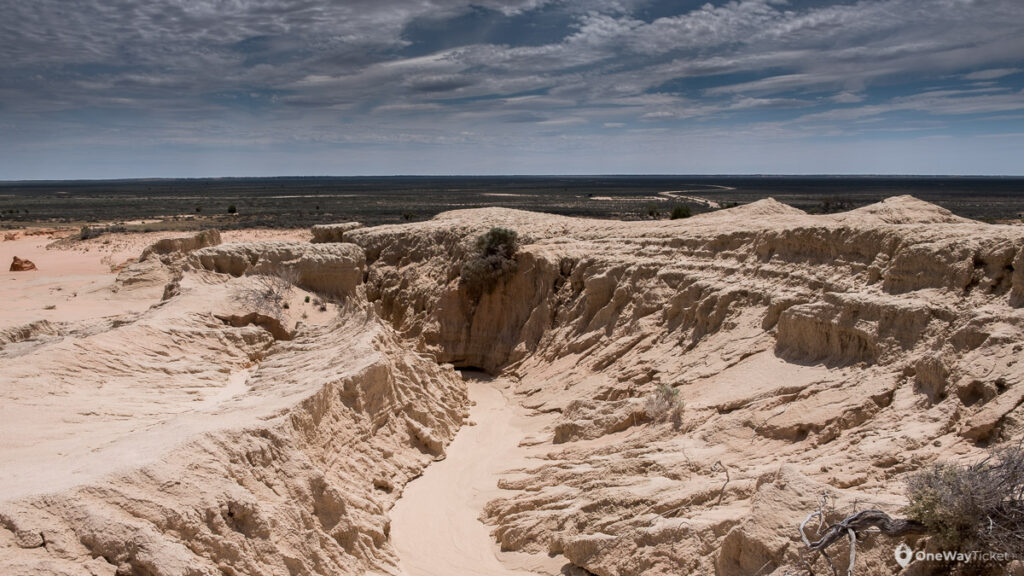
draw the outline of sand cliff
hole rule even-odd
[[[1024,338],[1024,228],[973,222],[907,196],[850,212],[816,217],[770,200],[682,220],[645,222],[594,221],[502,209],[457,210],[417,224],[344,229],[341,242],[196,246],[142,283],[178,282],[153,308],[108,319],[19,325],[0,333],[2,379],[0,544],[9,573],[259,574],[400,572],[399,560],[389,540],[388,512],[406,483],[443,452],[467,416],[466,386],[452,367],[480,368],[508,381],[513,402],[552,419],[528,459],[493,479],[501,494],[485,504],[483,518],[504,550],[564,556],[567,572],[599,574],[791,574],[827,570],[821,559],[803,553],[796,527],[827,492],[835,516],[872,506],[898,513],[906,474],[941,459],[968,461],[1022,432],[1024,369],[1018,363]],[[458,276],[477,236],[493,226],[513,228],[523,240],[514,274],[477,299]],[[239,308],[238,292],[250,289],[254,273],[282,273],[296,281],[284,319],[287,341],[258,323],[224,322],[255,312]],[[858,574],[894,573],[893,542],[878,535],[858,546]],[[664,385],[676,388],[686,405],[679,425],[649,418],[644,401]],[[329,294],[338,302],[315,322],[298,318],[307,291]]]

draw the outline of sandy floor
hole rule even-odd
[[[138,294],[139,298],[118,298],[115,303],[111,290],[115,276],[111,271],[111,265],[139,255],[145,244],[135,243],[86,244],[72,249],[47,249],[48,245],[71,231],[51,234],[22,236],[15,240],[0,242],[0,300],[6,304],[0,318],[0,329],[43,319],[51,321],[75,321],[144,310],[154,302],[152,293]],[[8,272],[10,264],[14,256],[32,261],[39,270],[23,272]]]
[[[478,424],[462,428],[448,449],[446,459],[429,466],[423,476],[408,485],[402,497],[391,511],[392,541],[397,550],[406,576],[492,576],[558,574],[565,561],[562,557],[553,558],[520,553],[501,553],[489,533],[491,529],[479,520],[483,507],[489,500],[502,495],[495,483],[501,472],[528,465],[530,438],[552,420],[547,416],[528,416],[506,398],[502,380],[471,379],[469,383],[469,397],[475,404],[471,409],[470,420]]]
[[[16,240],[0,241],[0,300],[4,305],[0,318],[0,329],[21,325],[37,320],[59,321],[63,322],[85,320],[143,311],[159,300],[163,288],[116,295],[111,291],[116,275],[112,268],[140,255],[147,246],[162,238],[188,235],[184,232],[161,232],[103,235],[93,239],[66,245],[54,244],[57,240],[75,234],[75,230],[67,229],[28,235],[18,231]],[[223,242],[289,240],[308,240],[308,230],[235,230],[222,233]],[[9,266],[14,256],[32,261],[39,270],[24,272],[9,272]]]

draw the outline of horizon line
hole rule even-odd
[[[186,180],[259,180],[282,179],[349,179],[372,178],[580,178],[600,177],[605,178],[740,178],[932,178],[938,179],[977,178],[1007,179],[1024,178],[1024,174],[916,174],[880,173],[822,173],[790,174],[762,173],[630,173],[595,173],[593,174],[370,174],[348,175],[285,175],[263,176],[164,176],[138,177],[80,178],[36,179],[0,179],[0,185],[28,183],[75,182],[142,182]]]

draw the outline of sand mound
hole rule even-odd
[[[535,411],[550,425],[521,443],[501,444],[511,469],[495,478],[482,514],[502,550],[565,558],[563,573],[771,575],[830,571],[820,557],[805,555],[795,526],[829,493],[829,521],[868,506],[899,514],[906,475],[939,460],[971,461],[1024,432],[1024,230],[959,220],[911,198],[899,198],[841,215],[809,216],[771,200],[681,221],[600,222],[497,208],[448,212],[425,222],[344,231],[344,243],[250,242],[201,248],[189,254],[174,296],[143,313],[86,325],[28,326],[4,332],[0,442],[0,564],[9,573],[316,574],[402,573],[390,536],[388,512],[408,482],[446,451],[467,410],[466,386],[450,365],[499,373],[519,410]],[[482,294],[461,284],[460,267],[475,255],[474,240],[491,226],[513,227],[523,240],[513,273]],[[291,278],[288,314],[273,317],[245,305],[261,273]],[[894,541],[874,534],[857,544],[857,575],[895,572]],[[318,322],[295,324],[305,293],[300,288],[347,297]],[[452,468],[494,473],[485,442],[455,443]],[[458,548],[410,549],[402,553],[463,567]],[[675,389],[685,408],[675,424],[653,400]],[[455,499],[442,478],[410,492]],[[401,513],[400,533],[424,529],[415,514]],[[449,542],[441,526],[437,538],[410,538],[409,542]],[[484,558],[488,573],[502,573],[501,565]],[[437,509],[412,500],[406,510]],[[848,561],[837,549],[836,567]],[[501,435],[500,425],[480,432]]]
[[[909,195],[903,195],[889,198],[877,203],[832,216],[834,220],[841,222],[853,222],[859,224],[877,223],[882,224],[953,224],[976,223],[970,220],[955,215],[946,209],[924,201],[919,200]]]
[[[778,201],[773,198],[767,198],[747,204],[740,205],[735,207],[706,213],[698,216],[705,218],[737,220],[744,218],[749,218],[753,219],[764,218],[807,215],[803,211]]]

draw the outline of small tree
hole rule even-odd
[[[233,214],[237,213],[237,207],[233,204],[228,207],[227,211],[229,214]]]
[[[462,266],[460,274],[460,282],[474,299],[479,298],[483,293],[491,291],[502,280],[514,273],[516,266],[516,255],[518,248],[518,233],[512,230],[495,226],[475,241],[476,254]]]

